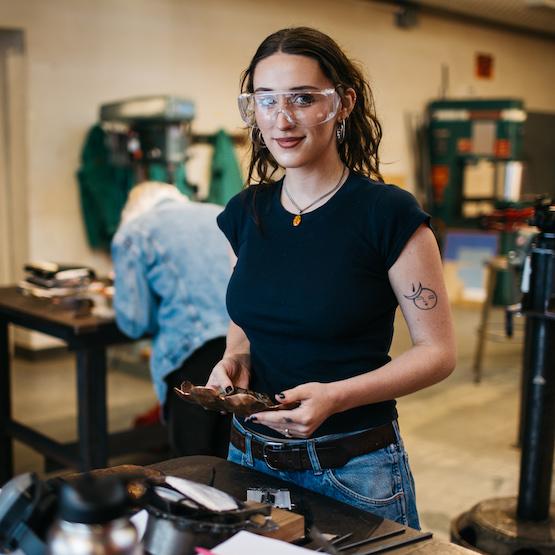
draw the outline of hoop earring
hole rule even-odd
[[[336,135],[337,141],[339,144],[343,143],[345,139],[346,129],[346,121],[347,120],[343,119],[338,124],[336,128]]]
[[[256,148],[262,149],[267,148],[263,138],[260,130],[257,125],[253,125],[250,129],[249,133],[251,141]]]

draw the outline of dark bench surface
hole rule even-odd
[[[385,520],[332,499],[304,489],[256,471],[248,469],[218,458],[205,456],[175,458],[151,466],[165,474],[191,479],[203,483],[209,483],[215,471],[214,486],[240,499],[245,500],[247,487],[286,488],[290,490],[293,503],[298,503],[309,510],[317,527],[323,532],[341,535],[352,532],[353,536],[347,542],[359,540],[398,529],[400,525],[394,522]],[[469,554],[473,552],[445,541],[432,539],[388,552],[398,555],[415,554]],[[361,547],[360,551],[395,541],[403,537],[414,536],[420,532],[408,528],[405,534]]]
[[[113,318],[103,318],[92,315],[79,317],[75,315],[74,311],[65,307],[51,299],[44,299],[22,294],[14,285],[7,287],[0,287],[0,315],[12,321],[19,318],[24,317],[45,323],[55,324],[67,328],[77,335],[108,330],[115,332],[117,328]]]

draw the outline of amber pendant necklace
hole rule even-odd
[[[310,208],[322,200],[331,195],[337,190],[338,190],[342,183],[346,168],[347,167],[343,166],[342,172],[338,182],[333,188],[310,203],[310,204],[303,208],[300,208],[289,192],[286,185],[285,181],[284,179],[283,188],[285,193],[290,201],[299,212],[293,217],[292,224],[295,227],[299,226],[302,221],[302,214]]]

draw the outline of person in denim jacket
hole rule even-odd
[[[229,418],[183,402],[172,390],[186,379],[197,385],[205,383],[213,366],[222,357],[225,347],[225,338],[229,321],[225,305],[225,292],[230,273],[227,245],[216,224],[216,218],[222,208],[212,204],[191,202],[172,185],[148,181],[133,188],[122,214],[120,226],[112,242],[112,256],[115,273],[114,305],[118,327],[127,335],[135,339],[147,335],[152,335],[151,373],[155,389],[167,419],[171,446],[176,455],[206,454],[226,457],[229,435]]]

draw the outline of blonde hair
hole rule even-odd
[[[132,188],[121,214],[120,224],[124,224],[146,212],[159,203],[161,200],[170,199],[180,202],[187,202],[189,199],[178,190],[175,186],[161,182],[151,181],[147,181],[136,185]]]

